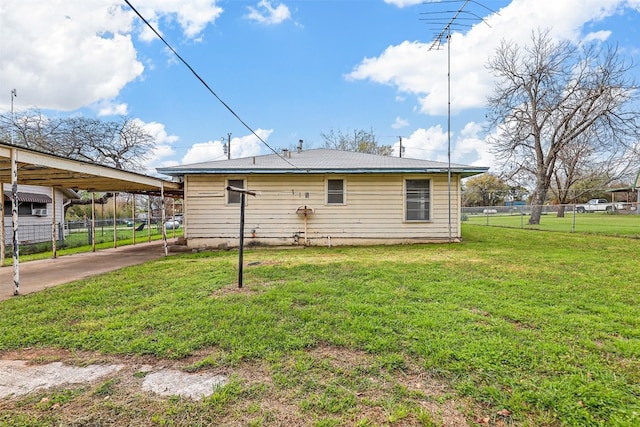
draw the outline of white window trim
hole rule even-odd
[[[224,189],[225,193],[225,205],[228,206],[240,206],[241,202],[234,203],[230,203],[229,198],[230,193],[226,188],[230,185],[229,181],[238,181],[242,180],[243,182],[243,188],[248,188],[248,186],[247,179],[243,177],[230,177],[225,180],[225,185]],[[247,198],[245,198],[245,206],[247,203]]]
[[[330,206],[343,206],[347,205],[347,179],[342,176],[329,176],[325,177],[325,181],[324,185],[325,189],[325,205]],[[328,184],[330,180],[343,180],[343,187],[342,191],[343,199],[342,203],[329,203],[329,191]]]
[[[403,177],[403,222],[408,223],[429,223],[433,222],[433,178],[417,177]],[[407,219],[407,180],[425,180],[429,182],[429,219],[424,220],[420,219]]]

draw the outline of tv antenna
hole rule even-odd
[[[478,23],[482,22],[491,27],[484,18],[471,10],[466,10],[467,6],[471,3],[487,10],[492,13],[498,13],[474,0],[444,0],[442,1],[429,1],[424,4],[438,6],[439,9],[421,13],[425,17],[420,19],[430,25],[430,29],[435,31],[429,51],[438,50],[442,47],[444,40],[446,40],[447,50],[447,171],[448,195],[448,241],[452,242],[452,218],[451,171],[451,31],[462,31],[472,27],[474,23]],[[458,8],[448,9],[450,4],[457,4]],[[458,217],[458,225],[461,221]]]

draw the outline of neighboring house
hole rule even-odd
[[[460,241],[461,179],[486,172],[489,168],[451,164],[449,185],[447,163],[405,158],[390,157],[325,149],[314,149],[305,151],[284,151],[282,155],[269,155],[161,168],[156,170],[184,183],[184,236],[189,247],[238,246],[241,194],[227,191],[227,185],[255,191],[255,196],[246,195],[245,224],[245,245],[346,245]]]
[[[52,187],[48,187],[29,185],[18,185],[18,192],[18,241],[25,244],[51,241],[53,218],[53,197],[55,197],[55,220],[59,230],[63,230],[65,204],[72,199],[80,198],[74,190],[56,188],[54,193]],[[4,211],[5,243],[11,244],[13,239],[12,228],[12,195],[11,184],[4,183],[3,187],[4,197]]]

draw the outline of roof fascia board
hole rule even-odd
[[[277,174],[369,174],[378,173],[387,174],[391,173],[395,174],[400,173],[447,173],[450,171],[446,168],[392,168],[370,169],[266,169],[185,169],[175,169],[163,168],[157,170],[161,173],[174,176],[201,174],[221,175],[238,174],[266,174],[270,175]],[[477,167],[479,168],[450,168],[451,173],[462,174],[477,174],[487,172],[489,168]]]

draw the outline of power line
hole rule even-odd
[[[268,144],[224,101],[216,93],[194,69],[159,33],[141,14],[130,2],[129,0],[124,0],[125,2],[131,9],[153,32],[167,47],[191,72],[204,86],[237,120],[271,151],[295,169],[300,169],[290,162]]]

